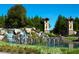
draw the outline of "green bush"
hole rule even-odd
[[[62,54],[79,54],[79,48],[67,49],[69,48],[63,48],[60,50],[64,53]]]
[[[32,41],[35,41],[35,44],[41,45],[45,44],[42,42],[44,41],[42,37],[40,37],[34,32],[32,32],[31,35]]]
[[[72,34],[74,35],[66,35],[66,37],[76,37],[76,35]]]
[[[48,35],[50,37],[56,37],[56,35],[52,33],[46,33],[46,35]]]
[[[65,39],[70,40],[77,40],[77,38],[75,37],[65,37]]]

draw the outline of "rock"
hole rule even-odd
[[[6,33],[6,31],[7,30],[3,29],[1,30],[0,31],[1,36],[2,35]]]
[[[21,32],[21,29],[14,29],[15,33]]]
[[[0,42],[5,36],[4,35],[0,35]]]
[[[29,33],[31,33],[32,29],[33,28],[25,28],[25,30]]]

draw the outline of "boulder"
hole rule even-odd
[[[0,41],[4,39],[5,36],[4,35],[0,35]]]
[[[0,34],[2,35],[6,33],[7,31],[5,29],[1,29],[3,30],[0,30]]]
[[[21,32],[21,29],[14,29],[15,33]]]
[[[32,29],[33,28],[25,28],[25,30],[29,33],[31,33]]]

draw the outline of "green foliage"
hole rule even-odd
[[[65,39],[70,40],[77,40],[77,38],[75,37],[70,37],[72,36],[68,37],[65,37]]]
[[[34,32],[31,33],[32,37],[31,35],[32,39],[37,39],[38,37],[38,35]]]
[[[15,5],[9,9],[7,15],[5,19],[5,20],[4,22],[2,15],[0,18],[1,19],[0,23],[0,27],[11,28],[15,28],[28,27],[35,27],[35,28],[40,30],[41,31],[45,30],[44,29],[44,22],[41,17],[37,16],[36,16],[32,18],[27,17],[26,14],[27,11],[26,10],[22,5]],[[5,16],[4,15],[4,17],[5,17]]]
[[[36,49],[35,49],[25,46],[27,47],[23,47],[23,45],[13,44],[4,42],[0,42],[0,52],[15,53],[24,54],[36,54],[41,53]]]
[[[5,19],[5,17],[4,16],[0,16],[0,27],[4,27]]]
[[[67,22],[66,18],[67,19],[66,17],[59,15],[57,21],[53,30],[54,33],[56,34],[67,35],[67,29],[68,27]],[[76,32],[77,31],[79,30],[79,18],[77,16],[74,20],[73,28]]]
[[[44,31],[44,22],[41,17],[37,16],[36,16],[32,18],[28,18],[26,27],[36,27],[34,28],[41,30],[39,31]]]
[[[43,38],[39,37],[35,32],[32,32],[31,35],[32,40],[36,42],[34,43],[40,45],[45,44],[43,42]]]
[[[8,10],[7,17],[8,17],[5,21],[5,27],[8,28],[17,28],[24,27],[26,24],[26,19],[25,21],[26,17],[26,12],[25,8],[21,5],[16,5],[12,7]]]
[[[25,8],[21,5],[17,5],[19,4],[16,5],[12,7],[8,10],[8,17],[13,18],[17,17],[17,18],[21,19],[24,18],[24,17],[26,13],[26,12]]]
[[[55,27],[53,31],[55,34],[59,34],[64,35],[65,34],[67,29],[66,18],[63,16],[59,15],[58,18],[57,23],[56,21]]]
[[[65,35],[65,37],[74,37],[78,36],[74,34],[72,35]]]
[[[74,30],[77,31],[79,30],[79,18],[77,16],[74,21]]]
[[[35,16],[32,20],[34,24],[34,27],[37,29],[39,29],[43,31],[43,19],[42,21],[41,17]]]
[[[23,53],[30,54],[34,53],[35,54],[39,54],[37,53],[41,54],[39,53],[44,54],[52,54],[52,53],[56,54],[60,53],[58,54],[62,53],[61,49],[59,48],[52,47],[54,48],[50,47],[43,46],[37,45],[27,45],[17,44],[13,44],[0,41],[0,51],[3,52],[16,53],[22,54]]]
[[[1,41],[0,42],[0,52],[4,52],[13,53],[17,53],[22,54],[22,53],[26,54],[24,53],[29,54],[79,54],[79,48],[75,48],[71,49],[62,47],[49,47],[37,45],[29,45],[15,44],[9,43]]]
[[[79,48],[67,49],[69,48],[61,48],[61,50],[63,53],[64,54],[79,54]]]
[[[56,37],[56,35],[52,33],[46,33],[46,35],[48,35],[50,37]]]

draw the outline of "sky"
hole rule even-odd
[[[22,5],[26,8],[27,12],[26,15],[29,17],[39,16],[43,18],[49,18],[49,22],[51,26],[50,29],[53,29],[57,20],[58,16],[61,15],[67,17],[67,18],[71,16],[74,18],[77,17],[79,17],[79,4],[24,4]],[[15,5],[11,4],[0,4],[0,17],[2,15],[6,15],[9,9],[13,6]]]

